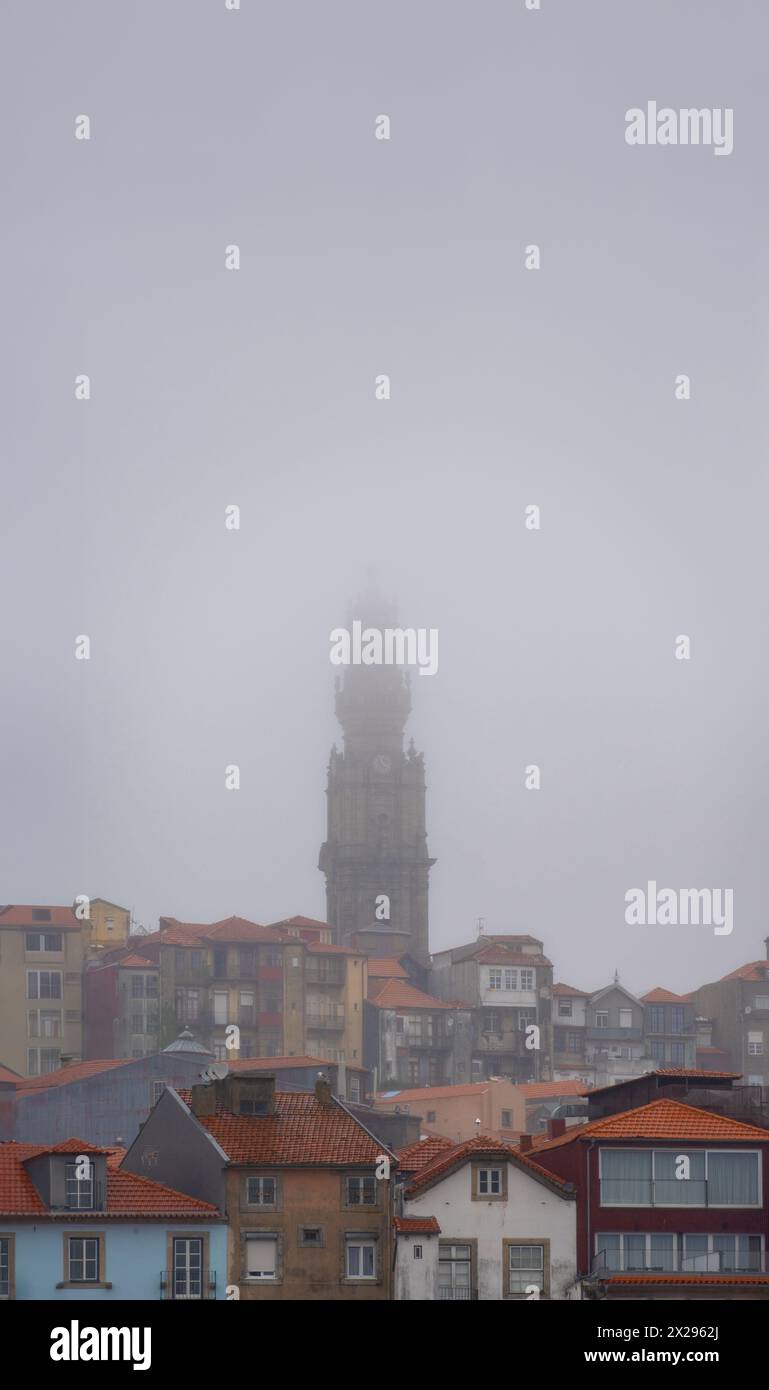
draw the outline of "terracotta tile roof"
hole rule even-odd
[[[408,979],[408,973],[396,957],[384,958],[372,957],[368,959],[368,971],[369,979]]]
[[[442,1136],[431,1135],[396,1151],[401,1171],[407,1173],[416,1173],[433,1162],[439,1155],[455,1147],[454,1142]]]
[[[313,1093],[275,1092],[276,1113],[268,1116],[240,1116],[219,1108],[214,1116],[197,1116],[198,1122],[206,1128],[234,1164],[314,1167],[374,1165],[379,1157],[388,1151],[382,1143],[372,1138],[350,1113],[334,1099],[330,1106],[322,1106]],[[176,1093],[189,1105],[190,1092],[180,1090]]]
[[[305,1055],[300,1056],[259,1057],[232,1059],[227,1059],[227,1065],[231,1071],[237,1071],[258,1070],[264,1073],[295,1068],[303,1069],[313,1067],[321,1070],[327,1067],[334,1067],[339,1064],[327,1058]],[[347,1071],[364,1071],[368,1069],[346,1061],[344,1065]]]
[[[160,939],[162,945],[187,945],[194,940],[207,940],[248,943],[285,944],[287,940],[286,934],[274,928],[261,925],[238,917],[234,916],[211,924],[183,923],[169,917],[162,917]]]
[[[22,926],[34,931],[46,931],[52,928],[80,930],[84,924],[77,919],[71,907],[40,905],[8,905],[0,908],[0,928],[7,926],[13,927]],[[32,916],[33,911],[45,911],[51,915],[44,921],[34,920]]]
[[[581,1096],[589,1091],[582,1080],[567,1080],[558,1081],[520,1084],[515,1089],[528,1100],[544,1099],[560,1096]]]
[[[53,1072],[37,1077],[24,1077],[19,1081],[17,1089],[21,1092],[47,1089],[86,1079],[101,1072],[126,1065],[135,1059],[125,1058],[119,1059],[95,1060],[73,1063],[60,1068]]]
[[[121,969],[124,968],[159,969],[158,963],[149,960],[136,954],[131,954],[114,963]]]
[[[137,1176],[113,1167],[108,1156],[106,1210],[98,1212],[98,1220],[131,1217],[141,1219],[196,1219],[223,1220],[216,1208],[210,1204],[185,1195],[149,1179]],[[50,1212],[41,1199],[25,1166],[30,1159],[49,1153],[73,1153],[113,1154],[116,1150],[105,1150],[73,1138],[53,1147],[8,1141],[0,1144],[0,1218],[20,1216],[82,1222],[87,1218],[83,1211]]]
[[[430,1164],[418,1170],[408,1181],[406,1196],[416,1195],[474,1158],[485,1157],[505,1159],[530,1172],[532,1176],[561,1192],[566,1193],[567,1183],[563,1178],[547,1171],[520,1151],[512,1144],[488,1135],[478,1135],[467,1141],[452,1146],[450,1150],[438,1154]]]
[[[380,1008],[398,1009],[453,1010],[452,1004],[424,993],[412,985],[399,979],[371,980],[369,987],[369,1002]]]
[[[553,996],[568,997],[590,998],[590,992],[580,990],[567,984],[558,982],[554,984],[552,988]]]
[[[432,1100],[449,1099],[480,1095],[486,1092],[492,1084],[497,1085],[501,1083],[488,1080],[482,1082],[459,1085],[450,1085],[438,1087],[427,1087],[412,1089],[391,1090],[377,1093],[376,1102],[383,1102],[388,1105],[415,1100],[423,1100],[427,1102]],[[503,1082],[504,1086],[512,1083]]]
[[[503,945],[479,947],[473,957],[483,964],[495,964],[511,966],[549,967],[553,964],[548,958],[541,954],[528,954]]]
[[[719,1143],[750,1142],[754,1144],[769,1144],[769,1131],[715,1114],[671,1099],[659,1099],[642,1106],[567,1129],[565,1134],[537,1145],[539,1150],[561,1147],[565,1144],[595,1139],[618,1140],[626,1139],[692,1141]]]
[[[419,1235],[441,1235],[441,1229],[435,1216],[424,1218],[402,1217],[395,1217],[393,1222],[396,1232],[400,1234]]]
[[[769,960],[765,959],[749,963],[722,977],[723,980],[741,979],[747,982],[756,982],[769,983]]]
[[[600,1282],[615,1285],[688,1285],[693,1287],[743,1285],[769,1286],[769,1275],[723,1275],[702,1273],[666,1274],[637,1273],[635,1274],[617,1274],[600,1276]]]
[[[300,927],[314,927],[325,930],[331,930],[330,923],[317,919],[313,919],[302,915],[298,915],[287,919],[282,919],[269,925],[276,928],[293,926]]]
[[[24,1079],[19,1074],[0,1064],[0,1084],[5,1082],[17,1084]]]
[[[656,1004],[688,1002],[686,996],[676,994],[661,986],[657,986],[642,996],[640,996],[640,1002],[647,1004]]]

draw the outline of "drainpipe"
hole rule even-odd
[[[591,1275],[594,1254],[592,1246],[591,1226],[592,1172],[591,1155],[595,1146],[595,1140],[591,1139],[588,1144],[586,1156],[587,1179],[586,1206],[588,1269],[587,1273]]]

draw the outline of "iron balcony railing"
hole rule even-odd
[[[314,1011],[306,1013],[306,1025],[310,1028],[318,1029],[341,1030],[345,1027],[344,1011],[335,1012],[327,1011]]]
[[[439,1287],[438,1292],[438,1301],[475,1301],[478,1297],[478,1292],[476,1288],[450,1287]]]
[[[718,1273],[740,1275],[747,1275],[767,1272],[766,1262],[758,1252],[727,1260],[723,1252],[716,1251],[681,1257],[675,1251],[659,1251],[646,1256],[637,1252],[601,1251],[594,1258],[591,1273],[609,1276],[616,1273],[658,1273],[662,1274],[681,1273],[699,1274]]]
[[[160,1270],[160,1298],[181,1301],[197,1301],[216,1298],[216,1271],[210,1270],[197,1272]]]

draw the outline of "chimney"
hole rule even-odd
[[[566,1133],[566,1120],[562,1117],[556,1118],[550,1117],[547,1122],[547,1133],[549,1139],[554,1139],[560,1137]]]
[[[331,1084],[327,1076],[319,1072],[315,1085],[315,1096],[319,1105],[324,1108],[329,1108],[333,1103]]]
[[[521,1152],[526,1153],[532,1150],[532,1136],[526,1132],[519,1135],[519,1148]]]

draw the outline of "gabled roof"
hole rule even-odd
[[[412,985],[399,979],[372,980],[369,987],[368,1001],[379,1008],[396,1009],[453,1010],[454,1006],[446,1001],[426,994]]]
[[[618,982],[612,982],[612,983],[598,990],[590,996],[590,1000],[591,1004],[595,1004],[607,994],[617,990],[640,1007],[641,1003],[637,996],[633,995],[625,986]]]
[[[432,1216],[424,1218],[404,1217],[395,1217],[393,1223],[395,1229],[398,1234],[417,1235],[441,1235],[441,1229],[436,1218]]]
[[[313,1093],[275,1092],[275,1114],[252,1116],[236,1115],[220,1106],[213,1116],[195,1116],[196,1120],[215,1140],[232,1164],[313,1167],[347,1167],[353,1165],[372,1166],[387,1151],[335,1097],[328,1105],[322,1105]],[[189,1108],[191,1097],[190,1090],[180,1090],[176,1093]]]
[[[589,998],[591,994],[587,991],[580,990],[567,984],[558,982],[553,985],[552,990],[553,995],[559,997],[566,997]]]
[[[401,1171],[407,1173],[415,1173],[433,1163],[438,1156],[455,1147],[454,1141],[439,1135],[431,1135],[396,1151]]]
[[[29,1217],[93,1223],[112,1218],[195,1220],[224,1220],[216,1208],[208,1203],[185,1195],[152,1180],[113,1167],[110,1158],[114,1151],[90,1145],[81,1140],[71,1139],[54,1146],[9,1142],[0,1143],[0,1218]],[[97,1213],[71,1210],[51,1212],[41,1199],[26,1167],[30,1160],[47,1154],[82,1153],[108,1156],[106,1183],[106,1208]]]
[[[329,931],[331,928],[329,923],[318,919],[314,919],[301,915],[297,915],[287,919],[281,919],[277,922],[267,924],[273,928],[286,927],[310,927],[317,928]]]
[[[409,975],[397,957],[369,957],[368,962],[368,975],[370,980],[377,979],[396,979],[407,980]]]
[[[183,923],[169,917],[161,917],[161,943],[165,945],[171,944],[186,945],[192,940],[201,939],[216,941],[251,943],[282,944],[286,943],[286,935],[274,928],[261,925],[236,916],[231,917],[211,924]]]
[[[7,905],[0,908],[0,928],[21,926],[34,931],[44,931],[51,928],[80,930],[84,924],[75,917],[73,908],[66,906],[32,905]],[[33,911],[44,911],[50,914],[46,920],[40,921],[33,920],[32,915]]]
[[[485,963],[494,963],[550,966],[551,962],[541,953],[543,943],[539,939],[524,935],[500,935],[484,936],[467,945],[451,948],[444,952],[435,952],[436,956],[449,955],[452,962],[459,962],[464,960],[477,958]],[[535,953],[528,953],[522,948],[526,946],[534,946],[540,948]],[[495,953],[499,956],[498,962]]]
[[[740,967],[734,971],[721,977],[724,980],[740,979],[747,982],[762,983],[769,984],[769,960],[765,959],[749,963]]]
[[[742,1143],[769,1144],[769,1131],[706,1111],[681,1102],[663,1098],[633,1109],[569,1128],[563,1136],[543,1142],[537,1146],[539,1152],[566,1145],[594,1140],[672,1140],[680,1142]]]
[[[22,1077],[16,1088],[20,1094],[30,1091],[43,1090],[83,1080],[102,1072],[129,1064],[136,1059],[126,1058],[122,1059],[95,1060],[72,1063],[62,1067],[53,1072],[37,1077]]]
[[[705,1070],[695,1068],[671,1068],[657,1068],[626,1080],[607,1084],[593,1089],[585,1088],[584,1094],[599,1095],[608,1092],[613,1092],[620,1088],[633,1086],[637,1081],[658,1077],[677,1079],[682,1081],[689,1080],[696,1082],[707,1079],[714,1080],[736,1080],[740,1079],[741,1074],[737,1072]],[[698,1053],[704,1049],[697,1049]]]
[[[478,1135],[469,1140],[452,1146],[450,1150],[437,1155],[432,1163],[421,1168],[410,1178],[406,1190],[406,1198],[417,1196],[470,1161],[485,1158],[492,1160],[510,1162],[564,1197],[574,1197],[574,1190],[564,1179],[549,1172],[518,1150],[515,1146],[490,1136]]]
[[[120,969],[127,968],[139,968],[144,970],[148,969],[159,970],[159,964],[136,954],[131,954],[116,962],[112,962]]]
[[[679,995],[672,992],[661,986],[658,986],[640,997],[640,1002],[644,1004],[658,1004],[673,1003],[675,1004],[689,1002],[687,996]]]
[[[0,1083],[10,1083],[17,1084],[24,1079],[19,1074],[0,1063]]]

